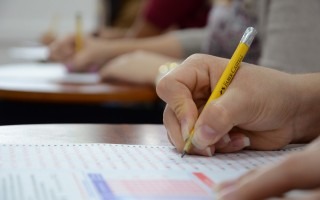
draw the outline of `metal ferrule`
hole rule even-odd
[[[251,45],[254,38],[257,33],[256,29],[255,29],[252,27],[248,27],[244,33],[240,41],[240,42],[245,44],[249,46]]]

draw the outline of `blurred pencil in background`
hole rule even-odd
[[[56,39],[57,35],[58,26],[59,20],[60,18],[58,14],[55,14],[52,18],[50,22],[50,24],[47,31],[43,33],[40,39],[40,42],[45,45],[48,45]]]
[[[76,27],[75,36],[75,51],[78,52],[83,48],[83,26],[82,15],[79,11],[76,15],[76,25],[75,29]]]

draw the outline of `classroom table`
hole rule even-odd
[[[125,103],[129,103],[154,102],[157,98],[155,90],[152,86],[147,86],[119,83],[106,83],[101,81],[99,75],[96,73],[69,73],[62,64],[46,63],[47,64],[39,63],[20,63],[16,64],[12,64],[2,65],[0,68],[0,98],[7,100],[41,102],[70,103],[75,103],[98,104],[110,102]]]
[[[100,143],[123,144],[161,145],[165,145],[163,146],[171,145],[167,137],[166,131],[163,125],[140,124],[140,125],[121,124],[114,125],[116,124],[39,124],[37,125],[22,125],[0,126],[0,143],[5,144],[22,144],[65,143]]]
[[[153,86],[146,86],[124,83],[108,82],[108,83],[101,81],[97,73],[69,73],[62,64],[48,63],[23,62],[24,63],[9,63],[0,65],[0,110],[2,114],[0,117],[0,125],[40,123],[161,123],[162,119],[162,109]]]

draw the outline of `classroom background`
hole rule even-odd
[[[32,0],[28,1],[18,0],[1,0],[0,5],[0,109],[1,114],[0,124],[5,125],[11,124],[48,123],[162,123],[162,104],[156,96],[154,88],[125,85],[101,84],[95,76],[75,75],[69,76],[66,71],[45,60],[34,59],[34,56],[47,56],[47,51],[43,51],[43,37],[50,36],[51,32],[57,37],[72,33],[75,29],[75,15],[81,12],[84,34],[91,34],[105,24],[110,24],[116,13],[110,12],[120,8],[120,1],[109,1],[110,5],[105,3],[108,1],[90,0]],[[82,83],[75,83],[74,79]]]
[[[75,12],[82,12],[84,23],[84,28],[86,32],[93,30],[97,25],[99,2],[98,0],[79,0],[81,1],[73,0],[32,0],[28,1],[18,0],[2,0],[0,3],[0,37],[1,43],[5,41],[36,41],[38,40],[42,33],[49,29],[52,22],[55,17],[58,18],[56,23],[57,32],[62,35],[74,31],[74,18]]]

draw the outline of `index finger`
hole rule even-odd
[[[187,59],[178,67],[161,79],[157,86],[157,93],[161,99],[163,99],[167,104],[174,112],[181,125],[182,134],[184,139],[187,138],[198,117],[198,112],[197,103],[201,102],[205,103],[211,92],[209,71],[210,65],[214,61],[211,56],[199,55],[193,55]]]

